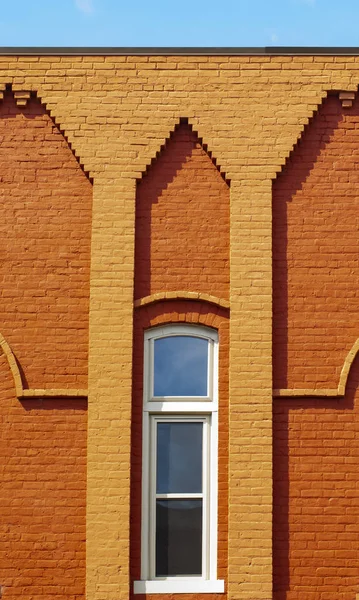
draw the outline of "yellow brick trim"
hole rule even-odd
[[[88,389],[26,389],[22,391],[22,396],[18,399],[41,398],[53,398],[74,397],[87,398],[88,394]]]
[[[142,171],[141,176],[137,179],[137,183],[141,181],[158,159],[165,149],[168,143],[180,126],[185,124],[188,125],[191,130],[197,138],[198,141],[204,151],[208,156],[220,174],[222,178],[226,183],[229,188],[230,184],[230,181],[224,171],[218,163],[217,158],[213,157],[213,152],[208,148],[208,144],[203,142],[203,137],[200,136],[194,124],[191,123],[187,117],[180,117],[175,124],[168,134],[158,150],[155,155]]]
[[[17,91],[13,90],[14,98],[16,103],[18,107],[26,107],[27,103],[31,96],[31,92],[29,90],[25,90]]]
[[[18,399],[43,398],[66,397],[87,397],[88,393],[87,390],[81,389],[24,389],[22,383],[21,377],[18,365],[14,354],[4,337],[0,333],[0,346],[2,351],[8,362],[14,381],[16,393]]]
[[[312,396],[321,397],[344,397],[348,378],[351,367],[359,351],[359,337],[353,345],[346,357],[342,368],[339,380],[338,387],[333,389],[274,389],[273,392],[274,397],[314,397]]]
[[[53,108],[49,106],[47,100],[44,99],[40,89],[35,89],[31,86],[27,89],[23,90],[23,86],[20,86],[13,82],[11,84],[11,77],[8,83],[0,83],[0,101],[2,101],[7,90],[13,93],[15,104],[20,108],[26,108],[28,102],[32,97],[38,100],[53,123],[65,140],[70,150],[87,178],[93,183],[93,174],[86,168],[82,159],[79,153],[74,146],[74,139],[70,140],[69,135],[66,129],[60,121]]]
[[[134,301],[134,307],[136,308],[162,301],[173,300],[191,300],[207,302],[226,309],[230,309],[230,302],[222,298],[219,298],[210,294],[186,291],[174,291],[172,292],[160,292],[138,299]]]
[[[14,355],[10,347],[3,336],[0,333],[0,346],[2,351],[8,362],[11,372],[13,376],[15,387],[17,397],[22,396],[23,389],[20,372]]]
[[[281,388],[273,390],[273,396],[278,398],[279,397],[334,397],[343,396],[344,394],[338,393],[338,389],[310,389],[305,388],[301,389],[300,388],[294,389]]]

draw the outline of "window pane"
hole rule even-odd
[[[199,422],[157,422],[157,474],[156,493],[202,493],[202,451],[203,423]]]
[[[208,374],[208,340],[200,338],[188,336],[171,336],[154,340],[154,396],[208,396],[207,384]]]
[[[202,500],[157,500],[156,505],[156,577],[196,575],[200,576],[202,572]]]

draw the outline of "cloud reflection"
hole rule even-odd
[[[188,336],[171,336],[155,340],[154,345],[154,396],[207,396],[208,392],[207,388],[208,370],[208,340],[196,337]]]

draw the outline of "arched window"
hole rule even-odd
[[[135,582],[135,593],[185,593],[224,592],[224,581],[217,581],[217,501],[218,425],[218,336],[215,330],[200,326],[172,325],[152,329],[145,333],[144,367],[142,511],[141,581]]]

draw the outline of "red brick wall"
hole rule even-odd
[[[86,501],[86,401],[77,399],[55,400],[27,400],[20,403],[15,396],[12,375],[5,357],[0,355],[0,584],[4,598],[27,600],[48,600],[54,597],[63,600],[83,600],[85,583],[85,523]]]
[[[352,109],[343,109],[337,97],[328,97],[306,130],[283,170],[274,183],[273,194],[274,339],[273,344],[274,388],[336,388],[344,359],[358,337],[359,306],[357,300],[359,269],[359,197],[358,193],[359,173],[357,167],[359,156],[359,100],[355,101]]]
[[[23,372],[25,387],[72,388],[87,387],[88,316],[92,186],[82,171],[63,137],[38,100],[32,98],[25,108],[18,109],[10,92],[0,104],[0,257],[0,330],[14,351]]]
[[[359,267],[359,202],[358,189],[359,175],[356,167],[359,157],[359,104],[356,100],[352,108],[343,110],[337,97],[329,97],[312,120],[273,186],[274,318],[273,342],[274,388],[336,388],[346,355],[357,338],[359,309],[357,298]],[[345,399],[290,398],[274,400],[274,600],[353,600],[359,589],[359,567],[358,556],[359,512],[358,474],[359,470],[358,401],[359,363],[357,359],[351,369]]]
[[[198,138],[188,125],[182,123],[172,135],[159,157],[150,168],[138,185],[136,205],[135,299],[158,292],[183,290],[207,293],[227,299],[229,295],[229,188],[199,142]]]
[[[88,315],[92,186],[82,171],[66,142],[37,99],[31,98],[26,107],[19,109],[9,91],[0,105],[0,290],[0,330],[10,345],[17,359],[25,388],[82,388],[87,386]],[[5,357],[0,356],[0,585],[6,598],[20,598],[26,600],[43,600],[55,597],[68,600],[84,599],[85,572],[86,446],[86,401],[75,398],[19,401],[15,395],[13,378]]]
[[[345,399],[301,399],[275,400],[274,407],[274,600],[355,600],[355,594],[359,592],[359,559],[358,550],[359,528],[359,496],[358,489],[359,453],[359,356],[350,371]]]

